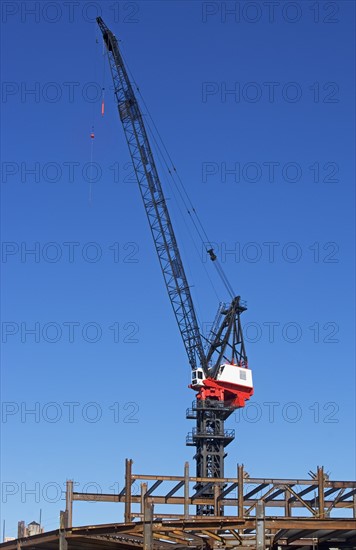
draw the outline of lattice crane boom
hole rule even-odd
[[[102,19],[98,17],[97,21],[102,33],[108,54],[118,108],[146,212],[166,286],[191,367],[195,368],[200,365],[206,372],[207,365],[195,311],[187,279],[160,181],[139,105],[136,98],[119,49],[117,39],[104,23]]]

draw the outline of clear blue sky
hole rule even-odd
[[[354,2],[314,2],[280,3],[273,14],[265,3],[240,2],[144,2],[100,2],[101,15],[117,37],[158,127],[232,283],[250,307],[244,315],[247,351],[255,382],[255,394],[248,409],[229,420],[227,427],[236,428],[236,439],[229,449],[225,472],[232,476],[239,461],[254,477],[302,477],[322,463],[333,479],[355,478],[354,284],[355,274],[354,212]],[[38,520],[40,508],[45,529],[57,528],[59,512],[65,505],[58,495],[67,477],[76,480],[81,491],[91,481],[108,493],[123,482],[125,457],[133,457],[135,473],[182,474],[185,459],[193,465],[192,450],[184,446],[186,433],[193,427],[184,414],[195,395],[188,389],[189,367],[164,286],[136,182],[130,179],[129,156],[113,97],[109,71],[94,20],[99,4],[82,2],[71,11],[67,3],[53,2],[51,10],[26,13],[32,3],[4,2],[2,15],[3,119],[2,176],[3,205],[2,416],[2,513],[8,537],[16,534],[17,520]],[[204,255],[195,253],[169,186],[165,188],[200,319],[205,327],[214,317],[218,301],[202,270]],[[75,524],[122,520],[121,506],[85,504],[75,507]],[[100,171],[90,190],[91,130],[94,123],[93,160]],[[101,86],[105,86],[105,116],[101,118]],[[225,10],[240,5],[239,17]],[[25,251],[36,247],[38,257]],[[37,326],[38,335],[25,333]],[[218,295],[226,298],[217,281]]]

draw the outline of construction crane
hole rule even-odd
[[[220,304],[217,314],[208,338],[201,335],[188,282],[174,232],[146,129],[142,113],[120,51],[118,41],[99,16],[97,22],[103,35],[113,80],[115,97],[134,169],[168,293],[188,357],[192,375],[190,387],[197,392],[196,399],[187,411],[187,418],[196,420],[196,426],[187,437],[186,444],[196,447],[196,478],[224,478],[225,447],[234,439],[234,430],[225,430],[224,423],[234,410],[243,406],[253,393],[252,373],[248,366],[240,317],[247,307],[238,296],[233,298],[230,304]],[[195,485],[195,496],[213,497],[212,484],[205,480]],[[215,510],[214,505],[198,505],[197,515],[223,515],[223,509]],[[208,252],[212,261],[218,261],[211,247]]]

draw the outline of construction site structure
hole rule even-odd
[[[60,514],[60,529],[7,542],[0,545],[5,550],[125,550],[141,548],[145,550],[193,549],[200,550],[226,549],[255,550],[354,550],[356,546],[356,481],[343,481],[331,480],[322,467],[318,467],[315,473],[309,471],[310,479],[282,479],[250,477],[243,465],[237,465],[236,477],[217,479],[201,479],[190,476],[188,462],[180,476],[134,474],[132,460],[126,460],[125,483],[121,492],[114,494],[95,494],[74,492],[74,481],[68,480],[66,486],[66,509]],[[122,503],[124,510],[124,522],[98,525],[75,526],[75,503],[80,501]],[[191,508],[198,505],[211,506],[218,511],[222,505],[227,513],[223,516],[211,516],[191,515]],[[210,483],[213,500],[195,490],[198,483]]]

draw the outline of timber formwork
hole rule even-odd
[[[320,466],[315,473],[310,473],[310,479],[251,478],[242,465],[238,465],[236,477],[216,479],[191,477],[187,462],[182,476],[139,475],[132,472],[132,460],[127,460],[124,488],[117,494],[92,494],[75,492],[73,481],[67,481],[66,498],[66,510],[61,512],[60,529],[50,532],[1,544],[1,548],[13,550],[115,550],[141,548],[145,550],[188,549],[208,550],[213,549],[270,550],[307,550],[356,549],[356,481],[332,481]],[[76,501],[116,502],[124,504],[124,523],[73,527],[73,516]],[[216,511],[214,516],[203,517],[189,513],[198,505],[207,506]],[[211,498],[195,488],[211,482]]]

